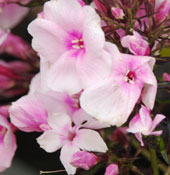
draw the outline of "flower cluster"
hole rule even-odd
[[[5,53],[21,59],[23,61],[11,61],[9,64],[4,61],[0,61],[0,87],[4,93],[2,95],[9,97],[16,95],[22,88],[22,93],[27,92],[24,86],[32,78],[28,93],[12,103],[9,110],[10,120],[13,126],[8,121],[4,114],[0,115],[0,153],[2,146],[3,155],[0,159],[0,171],[4,171],[4,169],[9,167],[16,148],[15,137],[13,134],[14,126],[23,132],[38,132],[43,133],[36,139],[41,148],[50,153],[61,149],[60,154],[60,160],[69,175],[76,174],[77,168],[88,170],[100,162],[105,161],[105,175],[117,175],[119,172],[119,167],[122,162],[113,156],[110,143],[115,141],[115,137],[119,139],[119,132],[126,137],[128,133],[134,133],[141,146],[145,145],[144,139],[148,136],[159,136],[163,133],[162,129],[157,130],[156,128],[165,118],[163,114],[158,114],[153,118],[152,111],[154,107],[158,86],[157,80],[153,72],[156,61],[157,52],[163,47],[161,43],[166,44],[166,37],[169,33],[168,29],[169,21],[170,1],[166,0],[162,1],[157,0],[145,2],[132,0],[131,2],[126,0],[105,1],[95,0],[88,6],[83,0],[50,0],[44,3],[43,9],[32,22],[28,25],[28,31],[32,38],[32,46],[36,53],[32,49],[26,42],[19,37],[11,33],[10,29],[14,27],[28,12],[28,8],[19,6],[18,4],[26,5],[31,3],[31,1],[17,0],[0,1],[0,8],[3,10],[0,13],[0,53]],[[119,127],[123,125],[129,126],[124,130],[118,130],[114,133],[114,137],[107,137],[106,130],[108,129],[113,130],[113,126]],[[40,59],[40,72],[33,77],[37,70],[36,64],[38,55]],[[168,73],[164,73],[163,78],[166,83],[170,80]],[[7,11],[13,9],[14,15]],[[127,144],[122,144],[123,147],[127,148]]]

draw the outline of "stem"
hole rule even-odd
[[[170,173],[170,165],[167,170],[164,175],[169,175]]]
[[[137,174],[140,175],[146,175],[140,171],[136,166],[132,166],[132,171]]]
[[[150,148],[149,147],[150,153],[151,162],[153,173],[155,175],[159,175],[159,173],[157,159],[156,151],[154,149]]]
[[[65,172],[65,170],[56,170],[54,171],[40,171],[40,174],[49,174],[56,173]]]
[[[143,149],[142,151],[141,149],[141,153],[146,159],[150,160],[150,156],[149,152],[145,149]],[[166,164],[160,163],[159,162],[158,167],[162,172],[166,172],[167,168],[167,166],[165,165]],[[137,149],[141,146],[139,144],[134,138],[132,141],[133,146]]]

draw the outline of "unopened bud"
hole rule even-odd
[[[81,151],[74,153],[72,157],[71,163],[73,166],[87,170],[88,170],[93,166],[97,164],[99,160],[99,156],[98,158],[95,154],[84,151]]]
[[[118,169],[118,165],[116,164],[111,164],[108,166],[107,167],[104,175],[118,175],[119,171]]]
[[[111,11],[113,16],[117,19],[123,19],[125,15],[122,9],[113,7],[112,6]]]

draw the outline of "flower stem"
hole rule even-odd
[[[150,148],[149,147],[150,153],[151,162],[153,173],[155,175],[159,175],[158,165],[156,151],[154,149]]]
[[[56,173],[65,172],[65,170],[55,170],[53,171],[40,171],[40,174],[49,174]]]

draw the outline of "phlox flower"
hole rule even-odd
[[[148,108],[153,109],[157,88],[157,84],[156,79],[152,71],[155,62],[154,58],[150,57],[142,56],[136,56],[125,54],[120,54],[120,53],[115,45],[108,43],[108,49],[113,55],[113,63],[112,70],[109,76],[105,80],[98,82],[100,83],[93,84],[88,88],[84,90],[80,98],[80,103],[82,108],[89,114],[99,120],[114,125],[120,126],[127,121],[127,119],[133,110],[134,106],[138,101],[140,96],[142,96],[142,101]]]
[[[41,136],[37,138],[37,142],[39,143],[41,148],[48,152],[54,152],[61,148],[60,159],[68,174],[75,174],[76,170],[76,167],[71,164],[71,162],[73,154],[81,150],[100,152],[105,152],[107,151],[107,147],[105,143],[98,133],[98,132],[88,129],[83,129],[80,127],[76,126],[72,126],[72,124],[71,120],[69,116],[63,113],[53,113],[55,114],[49,116],[48,118],[48,122],[51,129],[44,132]]]
[[[19,6],[18,4],[12,3],[9,4],[7,3],[0,2],[0,28],[3,29],[11,29],[15,27],[27,14],[29,10],[28,8]]]
[[[153,131],[162,120],[165,119],[165,116],[160,114],[157,114],[154,119],[153,121],[150,114],[150,112],[146,107],[142,105],[142,107],[140,109],[138,114],[133,117],[129,124],[129,128],[126,130],[129,132],[134,133],[136,137],[139,141],[141,144],[141,146],[145,146],[144,145],[142,138],[142,135],[148,136],[149,135],[153,135],[158,136],[162,134],[162,132],[161,130],[157,131]]]
[[[0,172],[4,171],[5,169],[10,167],[11,163],[17,147],[16,143],[16,139],[12,129],[11,125],[8,121],[6,116],[4,116],[0,115],[0,154],[1,152],[0,161]]]
[[[30,85],[30,89],[28,94],[22,97],[15,102],[13,102],[11,107],[10,108],[10,117],[13,124],[21,130],[27,132],[34,132],[32,131],[41,132],[49,129],[49,126],[47,120],[48,116],[51,115],[56,112],[65,113],[70,116],[72,121],[78,126],[82,126],[82,122],[84,128],[88,128],[97,129],[104,128],[109,126],[108,124],[102,123],[93,118],[84,111],[79,105],[79,95],[81,94],[76,94],[72,97],[70,96],[66,93],[60,93],[53,91],[49,91],[45,93],[43,93],[40,84],[41,86],[41,78],[40,74],[37,74],[32,80]]]
[[[77,93],[90,84],[104,78],[108,75],[111,65],[111,61],[110,54],[104,50],[105,41],[104,34],[101,28],[100,22],[100,18],[92,7],[88,6],[81,6],[77,0],[52,0],[45,3],[43,13],[29,25],[28,29],[29,33],[33,36],[32,45],[41,57],[41,76],[46,78],[42,81],[52,90],[60,92],[67,92],[71,94]]]
[[[168,17],[168,16],[170,9],[170,0],[155,0],[155,12],[156,10],[155,18],[157,22],[161,22],[162,21],[167,17]]]
[[[150,52],[150,50],[148,42],[144,40],[144,39],[138,32],[134,31],[133,30],[133,35],[129,35],[125,36],[121,39],[121,42],[122,46],[128,48],[132,54],[133,53],[135,55],[148,56]]]

